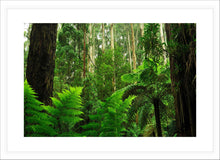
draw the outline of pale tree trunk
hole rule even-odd
[[[144,23],[140,23],[140,27],[141,37],[145,36],[144,35]]]
[[[136,70],[136,60],[135,47],[134,33],[133,26],[133,24],[131,24],[132,40],[132,52],[133,66],[133,70]]]
[[[104,54],[105,48],[105,36],[104,23],[102,25],[102,51]]]
[[[92,72],[92,64],[91,63],[93,62],[91,62],[93,54],[92,52],[93,52],[92,37],[92,25],[90,22],[89,27],[89,57],[87,58],[89,58],[88,62],[88,66],[89,72]]]
[[[83,57],[83,78],[85,78],[86,74],[86,61],[85,63],[86,59],[86,26],[84,26],[84,45],[83,52],[84,50]]]
[[[141,37],[145,36],[144,35],[144,23],[140,23],[140,27]],[[144,49],[144,45],[142,49],[143,51]]]
[[[160,23],[160,30],[161,40],[162,44],[163,42],[162,47],[164,51],[163,50],[164,64],[168,63],[167,62],[167,61],[165,49],[165,43],[164,45],[165,42],[164,31],[163,27],[164,28],[162,23]]]
[[[88,51],[87,51],[87,67],[86,67],[88,72],[90,71],[90,64],[91,62],[90,62],[90,33],[88,33],[86,34],[86,42],[87,42],[87,46],[88,46]],[[89,32],[91,32],[89,31]],[[89,24],[90,25],[90,24]],[[90,27],[90,26],[89,27]]]
[[[114,53],[114,39],[113,28],[113,24],[111,24],[111,49],[113,53],[113,58],[112,56],[113,64],[115,60]],[[113,85],[113,91],[116,91],[116,87],[115,76],[115,67],[114,70],[112,83]]]
[[[136,37],[135,46],[136,50],[138,47],[138,42],[139,44],[138,37],[138,33],[139,29],[138,26],[136,31],[136,35],[135,39]]]
[[[130,47],[130,39],[129,30],[128,32],[128,51],[129,55],[130,69],[132,73],[132,61]]]

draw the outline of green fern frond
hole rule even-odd
[[[70,134],[71,132],[72,136],[76,135],[76,132],[73,131],[76,124],[83,120],[80,116],[84,113],[81,111],[82,105],[81,99],[80,95],[82,91],[82,87],[70,87],[70,89],[69,90],[65,90],[61,93],[57,93],[59,99],[55,98],[52,98],[52,101],[56,108],[57,108],[58,112],[55,114],[59,122],[58,123],[60,126],[55,127],[60,129],[60,135],[58,136],[70,136],[69,132]]]
[[[138,74],[136,73],[128,73],[130,74],[125,74],[121,76],[121,80],[125,82],[132,83],[139,81],[138,80]]]
[[[37,98],[36,94],[32,88],[31,88],[26,79],[26,81],[24,83],[24,136],[32,137],[37,136],[37,137],[52,136],[56,136],[57,134],[53,127],[56,122],[56,121],[50,114],[54,113],[53,112],[52,109],[53,108],[48,106],[46,107],[42,105],[44,104],[36,99]]]

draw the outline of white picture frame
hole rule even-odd
[[[86,1],[55,1],[50,0],[48,1],[1,1],[1,88],[1,159],[93,159],[184,159],[192,158],[203,159],[212,159],[219,158],[219,53],[219,1],[143,1],[132,1],[128,0],[116,1],[94,1],[90,0]],[[23,137],[23,71],[24,23],[116,23],[197,23],[197,127],[197,137],[163,137],[151,138],[147,137],[141,138],[107,138],[101,137],[95,138],[59,137],[37,138]]]

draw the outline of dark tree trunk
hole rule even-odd
[[[27,69],[26,73],[28,82],[38,95],[38,99],[46,105],[51,105],[51,101],[50,97],[52,97],[54,72],[55,64],[56,39],[57,35],[57,24],[33,24],[31,33],[30,38],[30,44],[28,57],[27,64]]]
[[[171,74],[172,90],[174,98],[176,111],[176,120],[177,124],[178,136],[196,136],[196,40],[196,24],[167,24],[165,25],[168,42],[168,48],[170,55],[170,64]],[[174,42],[177,44],[171,47],[169,46],[170,42]]]
[[[160,118],[159,102],[159,99],[158,98],[154,98],[153,100],[154,108],[156,123],[157,133],[158,137],[162,137],[161,123]]]

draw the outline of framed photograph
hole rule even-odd
[[[57,0],[39,1],[3,1],[1,3],[1,118],[1,159],[8,159],[167,159],[219,159],[219,1],[149,1],[145,0],[135,1],[129,0],[113,1],[61,1]]]

